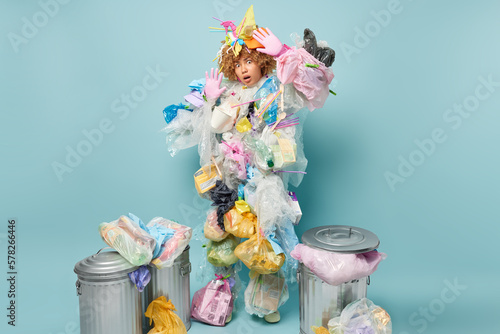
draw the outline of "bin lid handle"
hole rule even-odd
[[[97,255],[103,250],[106,249],[112,249],[112,247],[108,247],[110,246],[102,248],[98,251],[96,251],[98,252],[94,254]]]

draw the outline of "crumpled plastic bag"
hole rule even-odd
[[[313,334],[330,334],[330,332],[325,327],[319,326],[311,326],[311,330],[315,333]]]
[[[340,316],[332,319],[328,322],[329,334],[392,334],[392,323],[389,314],[382,308],[376,305],[370,300],[366,298],[363,298],[352,302],[345,307]]]
[[[166,238],[159,237],[163,240],[161,246],[158,256],[150,262],[160,269],[173,266],[174,262],[185,249],[188,245],[192,236],[192,230],[190,227],[182,225],[176,222],[160,217],[154,217],[147,225],[148,231],[156,235],[156,231],[161,231],[162,235],[166,231],[170,230],[170,237]]]
[[[195,319],[202,322],[217,326],[224,326],[227,318],[231,313],[233,309],[233,300],[231,292],[230,283],[227,277],[218,276],[218,278],[211,281],[203,288],[195,292],[192,302],[191,311],[191,316]]]
[[[286,258],[285,263],[282,268],[285,276],[288,282],[292,283],[296,281],[296,273],[298,266],[298,261],[289,255],[293,250],[299,243],[292,221],[288,220],[284,225],[278,225],[275,234],[278,243],[283,250]]]
[[[216,181],[216,186],[209,191],[210,196],[213,202],[212,206],[217,206],[217,214],[218,224],[221,229],[225,231],[224,220],[224,215],[233,207],[235,202],[238,198],[238,194],[237,191],[231,189],[225,184],[221,181]]]
[[[239,238],[249,238],[256,233],[256,229],[257,217],[250,212],[240,213],[235,207],[228,212],[224,216],[224,221],[225,231],[230,233],[235,236]]]
[[[263,177],[254,179],[256,186],[256,201],[255,205],[256,209],[256,213],[260,226],[265,233],[269,235],[276,225],[285,224],[288,220],[292,221],[296,221],[296,213],[291,207],[288,202],[288,194],[280,177],[274,174]]]
[[[156,243],[155,239],[151,236],[129,217],[121,216],[119,219],[109,223],[102,222],[99,226],[99,231],[102,238],[108,245],[120,253],[124,258],[135,266],[139,266],[147,264],[151,261]]]
[[[274,170],[280,170],[292,165],[296,162],[297,152],[297,145],[294,138],[295,136],[295,126],[289,126],[279,130],[271,131],[270,128],[265,128],[262,134],[261,140],[270,148],[273,154]]]
[[[246,166],[251,160],[251,153],[246,148],[244,144],[239,136],[233,135],[226,141],[223,140],[220,145],[220,149],[225,156],[224,163],[225,169],[230,173],[235,175],[238,179],[242,180],[246,180]]]
[[[177,115],[179,109],[184,110],[192,111],[192,109],[189,109],[189,107],[181,103],[177,104],[173,104],[166,107],[163,111],[163,113],[165,120],[167,124],[171,122]]]
[[[328,284],[335,286],[371,275],[375,272],[380,262],[386,258],[386,254],[379,252],[375,250],[364,253],[356,254],[347,254],[330,252],[312,248],[302,244],[298,244],[291,253],[291,256],[302,263],[317,276]]]
[[[229,266],[237,262],[238,262],[238,258],[235,254],[235,250],[239,242],[237,238],[232,235],[228,235],[226,238],[219,242],[213,241],[209,241],[207,248],[207,261],[213,265],[219,267],[225,266]]]
[[[245,309],[250,314],[254,314],[260,317],[263,317],[274,312],[288,300],[289,296],[288,289],[283,272],[281,270],[277,272],[278,273],[265,275],[259,274],[253,276],[245,291]]]
[[[132,272],[128,273],[128,275],[132,282],[140,293],[141,293],[150,281],[151,279],[151,275],[149,270],[146,265],[143,265],[136,270]]]
[[[217,242],[221,241],[226,238],[229,234],[221,229],[218,224],[217,217],[217,211],[216,209],[209,211],[204,227],[204,236],[208,239],[212,241],[217,241]]]
[[[237,246],[234,252],[237,257],[251,270],[261,274],[270,274],[275,273],[283,266],[285,259],[284,253],[276,254],[270,242],[264,237],[259,234],[261,233],[256,233],[246,241]]]
[[[309,110],[312,111],[323,106],[329,94],[329,85],[333,79],[334,75],[332,71],[303,48],[298,48],[292,47],[277,58],[277,75],[281,82],[285,84],[293,83],[294,87],[303,94],[306,100],[305,102]],[[306,64],[317,65],[317,68],[313,67],[307,67]]]
[[[187,332],[184,324],[181,320],[178,315],[172,311],[176,311],[175,307],[170,300],[166,300],[165,296],[161,296],[151,302],[146,311],[145,314],[146,317],[150,318],[150,325],[154,320],[154,327],[147,334],[187,334]]]
[[[309,29],[307,27],[304,31],[304,49],[317,59],[323,63],[327,67],[331,66],[335,59],[335,51],[327,46],[319,46],[316,40],[315,34]]]

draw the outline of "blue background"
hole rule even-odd
[[[336,76],[331,86],[338,96],[331,96],[323,108],[310,113],[304,127],[305,153],[309,160],[308,172],[297,192],[304,215],[297,230],[299,236],[306,230],[319,225],[342,224],[359,226],[375,232],[381,240],[380,250],[389,255],[372,277],[367,296],[392,315],[394,333],[498,333],[499,267],[495,253],[500,230],[498,205],[500,184],[499,131],[500,86],[499,1],[401,1],[393,14],[380,25],[373,15],[391,6],[392,1],[253,1],[257,24],[270,28],[284,42],[293,45],[288,35],[308,27],[338,52],[333,68]],[[17,217],[18,267],[17,327],[6,325],[7,281],[1,277],[1,331],[11,333],[78,333],[78,306],[73,269],[75,263],[105,246],[97,231],[98,224],[132,212],[146,221],[156,216],[167,217],[193,227],[202,222],[208,205],[196,196],[192,175],[199,165],[196,149],[189,149],[171,158],[166,149],[162,111],[166,105],[181,102],[191,80],[203,77],[217,51],[222,35],[207,30],[218,23],[211,16],[240,21],[251,2],[239,0],[209,1],[71,1],[52,9],[52,17],[41,14],[43,1],[0,1],[0,159],[0,240],[2,251],[2,272],[7,272],[7,218]],[[254,333],[265,329],[299,333],[298,293],[295,285],[290,300],[282,309],[282,321],[273,327],[240,311],[226,328],[215,328],[194,322],[190,333]],[[76,150],[86,138],[83,132],[95,129],[108,118],[108,132],[69,170],[58,177],[53,163],[65,164],[69,149]],[[149,69],[162,71],[155,86],[132,108],[120,101],[122,94],[138,93]],[[191,294],[206,283],[196,280],[201,250],[199,241],[193,241],[191,255],[193,266]],[[387,172],[397,174],[403,159],[418,164],[392,185],[386,179]],[[452,110],[454,105],[468,103],[473,110],[464,117]],[[447,290],[445,280],[463,286],[456,294]],[[429,154],[420,153],[416,141],[426,141]],[[26,31],[25,20],[39,24],[37,31]],[[433,131],[441,132],[439,143],[429,144]],[[489,92],[479,78],[496,82]],[[22,42],[12,43],[14,33]],[[419,313],[430,308],[427,318]]]

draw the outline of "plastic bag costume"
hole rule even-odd
[[[210,211],[204,224],[204,235],[207,239],[207,262],[216,267],[215,274],[236,276],[235,263],[240,259],[251,271],[251,281],[245,292],[245,309],[250,313],[263,317],[277,310],[288,298],[287,282],[294,282],[297,262],[290,254],[298,242],[293,225],[297,224],[300,217],[287,190],[289,183],[296,187],[300,184],[307,165],[302,142],[302,126],[306,113],[304,106],[311,111],[322,107],[331,91],[328,86],[333,78],[333,72],[328,68],[334,60],[334,51],[326,46],[318,47],[313,33],[306,28],[304,41],[297,47],[283,46],[270,30],[256,27],[252,5],[237,28],[232,21],[222,21],[220,30],[225,34],[225,40],[217,55],[219,69],[202,79],[193,81],[189,86],[191,91],[185,98],[187,105],[181,103],[168,106],[164,109],[166,140],[169,152],[173,156],[180,150],[197,145],[201,168],[194,173],[195,186],[200,196],[211,201],[214,209]],[[242,61],[260,65],[260,74],[240,74],[247,69]],[[198,320],[208,319],[200,307],[197,316]],[[223,82],[221,73],[229,79]],[[231,290],[233,298],[238,294]],[[199,293],[196,301],[202,300]],[[225,295],[228,287],[224,285]]]

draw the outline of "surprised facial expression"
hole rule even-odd
[[[234,65],[235,67],[235,71],[236,75],[241,82],[247,86],[251,87],[258,83],[258,82],[262,77],[261,69],[259,65],[249,57],[242,56]]]

